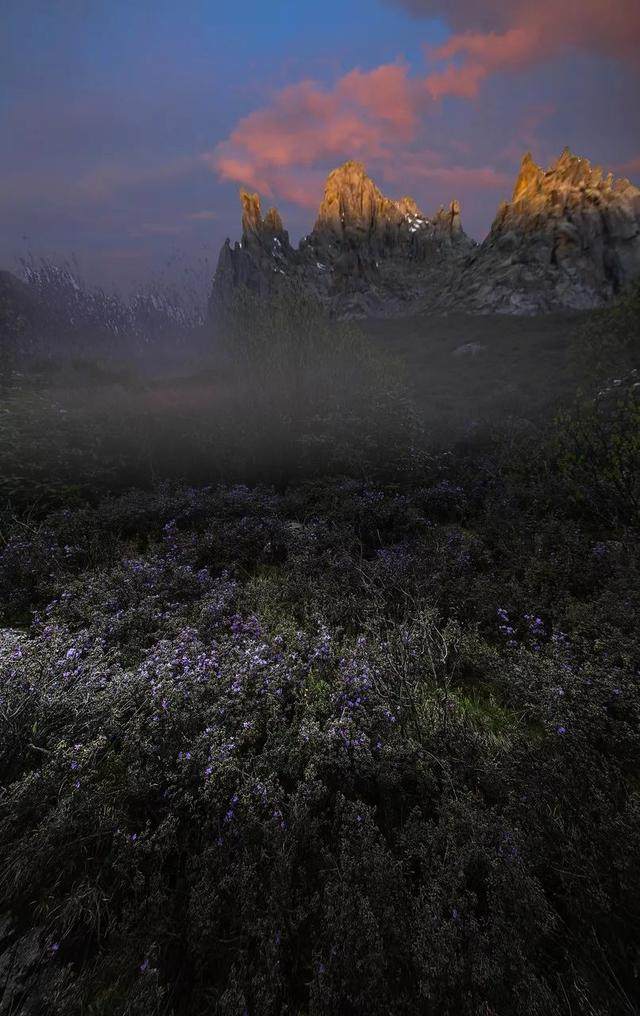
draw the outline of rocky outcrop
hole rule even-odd
[[[241,192],[243,233],[241,243],[226,242],[221,252],[211,298],[212,314],[226,306],[239,286],[266,295],[289,285],[311,293],[339,316],[392,315],[426,310],[524,314],[601,306],[640,272],[640,190],[627,180],[617,180],[566,149],[555,164],[545,172],[528,154],[524,157],[510,202],[501,204],[487,239],[479,246],[467,237],[462,228],[460,206],[456,200],[428,218],[410,196],[392,200],[382,193],[359,162],[349,161],[329,175],[313,231],[294,249],[277,211],[270,208],[263,220],[259,196]]]
[[[425,216],[410,196],[394,201],[384,196],[360,163],[350,161],[330,173],[313,231],[294,250],[277,211],[271,208],[263,220],[259,197],[241,190],[243,236],[241,243],[226,242],[220,254],[210,305],[213,315],[226,307],[238,287],[245,287],[263,296],[288,286],[297,287],[311,293],[339,316],[387,315],[420,308],[429,292],[434,297],[474,246],[462,229],[459,204],[454,201],[432,219]]]
[[[603,305],[640,273],[640,190],[625,179],[618,180],[565,149],[555,164],[545,171],[536,164],[529,153],[523,158],[511,201],[500,206],[488,237],[473,254],[465,266],[458,289],[458,305],[470,310],[529,314],[564,309],[587,309]],[[442,302],[446,306],[453,298],[453,293],[443,293]]]
[[[263,220],[259,195],[240,190],[242,210],[242,241],[232,246],[228,238],[220,251],[209,307],[212,317],[226,307],[235,292],[245,288],[261,296],[268,296],[277,286],[276,276],[280,279],[289,274],[294,258],[294,252],[278,211],[271,207]]]
[[[260,197],[256,194],[250,194],[241,189],[240,195],[242,207],[242,220],[243,234],[242,243],[245,248],[261,248],[268,253],[272,252],[273,246],[280,246],[285,249],[290,246],[288,234],[284,229],[281,217],[275,208],[270,208],[264,218],[262,219]]]
[[[361,163],[350,161],[329,174],[313,233],[316,239],[326,236],[341,244],[356,243],[365,243],[382,247],[386,243],[395,241],[410,214],[420,214],[416,204],[408,197],[399,202],[395,202],[385,197],[369,177]]]

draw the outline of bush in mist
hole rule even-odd
[[[320,305],[303,294],[285,293],[266,300],[242,290],[226,313],[222,328],[222,341],[229,365],[229,425],[226,436],[231,448],[239,442],[265,478],[275,479],[307,472],[332,470],[363,472],[383,468],[401,469],[409,464],[419,432],[417,417],[410,400],[400,364],[374,351],[357,326],[330,318]]]
[[[51,366],[37,374],[11,376],[5,395],[6,413],[0,416],[0,497],[64,502],[74,487],[85,496],[133,483],[154,483],[164,478],[208,483],[213,479],[272,482],[282,485],[297,477],[340,473],[400,475],[418,466],[420,427],[399,365],[374,352],[356,327],[333,321],[311,300],[283,298],[264,303],[245,294],[239,296],[216,344],[210,336],[208,356],[186,358],[186,363],[197,370],[187,385],[174,378],[155,385],[135,370],[133,332],[124,330],[118,342],[132,343],[128,358],[90,361],[88,339],[84,356],[55,369]],[[70,274],[62,286],[56,273],[55,287],[66,307],[76,291]],[[148,366],[157,368],[158,344],[149,346]],[[106,320],[107,309],[101,305],[99,320]]]
[[[570,496],[585,514],[604,520],[608,525],[624,525],[637,524],[640,511],[640,390],[631,388],[619,392],[608,398],[580,399],[572,411],[566,412],[560,417],[556,433],[560,468]]]

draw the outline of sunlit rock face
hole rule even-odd
[[[397,201],[385,197],[365,172],[364,166],[357,162],[348,162],[329,175],[313,232],[309,239],[311,246],[319,247],[328,243],[340,248],[368,249],[373,254],[387,256],[401,252],[408,256],[418,255],[421,244],[437,241],[444,244],[460,242],[467,246],[471,245],[462,230],[459,205],[455,200],[447,210],[441,208],[433,219],[428,218],[411,197],[406,196]]]
[[[313,294],[333,313],[342,317],[389,316],[429,310],[524,314],[601,306],[640,272],[640,190],[627,180],[617,180],[565,149],[556,164],[544,172],[527,153],[523,160],[511,201],[500,205],[488,238],[479,246],[467,237],[462,227],[460,205],[455,200],[428,218],[410,196],[393,201],[382,193],[359,162],[349,161],[329,175],[313,231],[294,249],[277,211],[270,208],[263,220],[259,197],[241,191],[243,240],[232,247],[228,240],[221,251],[211,299],[212,314],[226,305],[240,285],[264,296],[288,286]]]
[[[500,206],[488,237],[469,259],[462,276],[459,290],[464,306],[470,310],[528,313],[597,307],[603,304],[640,273],[640,190],[625,179],[618,180],[565,149],[555,164],[544,172],[527,153],[523,159],[511,201]],[[447,305],[453,294],[443,293],[442,302]]]
[[[323,236],[340,244],[363,243],[382,246],[396,242],[409,217],[422,215],[414,201],[408,197],[397,203],[385,197],[369,177],[361,163],[349,161],[329,175],[312,236],[319,242]]]
[[[233,246],[227,241],[220,254],[211,301],[212,313],[225,306],[238,286],[245,286],[262,296],[290,285],[311,293],[338,316],[390,315],[418,309],[447,283],[474,246],[462,229],[459,204],[455,201],[429,219],[410,196],[394,201],[384,196],[360,163],[349,161],[329,175],[313,232],[303,239],[298,249],[292,248],[278,212],[272,208],[263,220],[258,196],[241,191],[243,237],[241,243]]]
[[[284,229],[281,217],[276,208],[270,208],[263,220],[260,199],[257,194],[250,194],[241,189],[240,195],[242,207],[242,225],[243,231],[242,244],[244,248],[258,247],[270,253],[276,240],[276,245],[285,248],[290,248],[288,235]]]

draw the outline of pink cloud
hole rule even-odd
[[[288,86],[276,93],[270,105],[249,114],[240,120],[229,137],[203,156],[205,161],[221,178],[253,187],[270,196],[275,194],[300,204],[309,204],[312,189],[317,200],[318,174],[309,173],[297,185],[288,170],[294,166],[305,170],[324,162],[349,157],[382,160],[389,155],[394,145],[410,142],[416,131],[422,98],[417,83],[410,79],[405,65],[389,64],[367,72],[355,69],[343,76],[329,89],[309,80]]]
[[[337,94],[347,102],[358,105],[370,114],[391,125],[395,137],[410,137],[415,127],[417,115],[415,89],[407,74],[405,65],[383,65],[367,73],[356,69],[344,76],[338,84]]]
[[[566,0],[560,8],[556,0],[538,0],[534,4],[526,0],[451,0],[387,0],[392,6],[401,7],[420,17],[439,17],[452,27],[456,38],[504,35],[516,27],[533,31],[540,36],[541,44],[538,56],[539,62],[545,61],[551,53],[570,46],[631,61],[637,64],[640,60],[638,49],[640,42],[640,6],[636,0],[618,0],[614,3],[606,3],[601,0]]]
[[[471,98],[477,95],[483,81],[493,73],[517,71],[549,60],[570,49],[582,50],[623,59],[640,66],[640,4],[635,0],[625,0],[609,6],[598,0],[565,0],[560,17],[556,0],[543,0],[534,5],[517,1],[508,5],[455,3],[441,12],[455,27],[459,25],[472,26],[477,23],[496,26],[484,31],[476,31],[469,27],[457,32],[440,47],[427,52],[435,60],[446,62],[446,67],[427,76],[426,86],[431,96],[437,99],[447,95]],[[434,10],[438,5],[409,0],[414,9]]]
[[[478,100],[487,81],[495,75],[514,75],[562,57],[571,50],[624,59],[630,67],[640,66],[640,3],[636,0],[617,0],[613,5],[597,0],[565,0],[559,12],[556,0],[511,0],[387,0],[420,15],[443,18],[453,33],[440,47],[425,48],[427,66],[422,74],[411,74],[403,62],[384,64],[371,70],[353,69],[328,86],[307,79],[277,90],[266,105],[242,118],[227,138],[202,157],[219,178],[256,189],[265,196],[309,208],[317,205],[326,171],[348,157],[363,160],[374,175],[402,187],[425,183],[427,191],[473,193],[491,190],[509,193],[514,165],[526,148],[540,149],[539,124],[557,110],[547,102],[526,106],[512,122],[508,139],[499,124],[496,150],[488,152],[480,133],[487,118]],[[465,105],[441,106],[446,97],[474,101],[473,114],[465,126],[472,136],[455,137],[451,124],[464,122],[456,115]],[[437,138],[439,154],[425,148]],[[509,174],[495,167],[509,165]]]
[[[425,85],[430,95],[436,99],[446,95],[452,95],[469,98],[477,96],[481,84],[490,74],[500,71],[519,69],[536,62],[540,54],[540,36],[538,31],[532,28],[514,28],[502,33],[465,33],[454,36],[443,45],[432,52],[434,59],[445,61],[461,55],[464,61],[459,65],[451,63],[443,70],[428,75]]]
[[[491,61],[489,53],[502,36],[506,51],[520,43],[511,34],[517,30],[538,38],[537,53],[540,61],[570,47],[626,60],[640,66],[640,4],[635,0],[617,0],[613,3],[606,3],[601,0],[565,0],[559,8],[557,0],[538,0],[535,4],[527,0],[441,0],[388,0],[392,5],[403,7],[418,16],[442,18],[454,30],[454,38],[444,45],[451,55],[464,50],[469,56]],[[524,53],[526,61],[535,54]]]

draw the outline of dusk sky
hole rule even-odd
[[[279,208],[294,240],[311,229],[327,171],[349,158],[359,158],[388,196],[412,195],[428,215],[455,196],[462,202],[463,226],[478,239],[486,233],[500,200],[509,197],[521,155],[528,149],[545,166],[567,146],[640,184],[640,0],[538,0],[322,0],[246,0],[242,3],[197,0],[0,0],[0,267],[14,268],[17,257],[29,250],[62,259],[75,253],[89,281],[128,288],[162,266],[175,251],[192,260],[206,253],[215,260],[223,238],[240,235],[238,186],[249,186]]]

